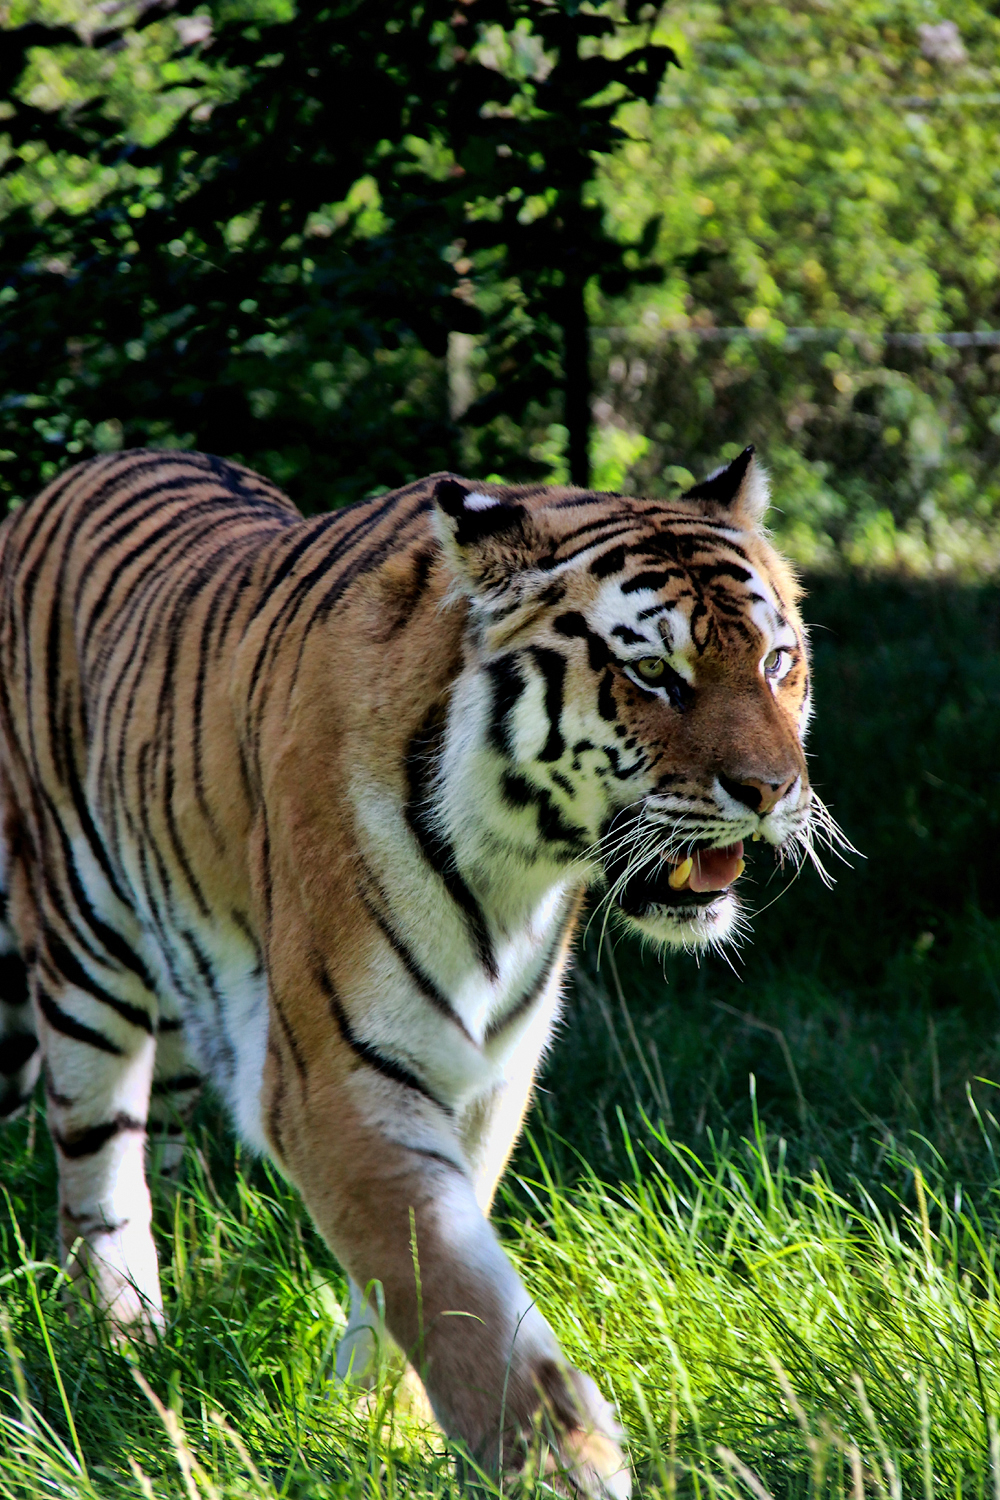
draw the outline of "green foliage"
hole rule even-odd
[[[618,477],[633,491],[659,493],[754,441],[776,472],[781,540],[808,566],[840,561],[923,571],[995,569],[1000,553],[1000,348],[894,344],[893,336],[996,329],[1000,283],[1000,187],[995,170],[1000,134],[996,8],[971,0],[946,7],[953,34],[935,43],[936,8],[917,0],[775,4],[752,0],[690,6],[681,0],[668,11],[663,33],[683,56],[684,72],[667,80],[655,107],[629,106],[621,119],[634,138],[602,168],[603,200],[618,234],[631,234],[668,200],[655,255],[671,270],[659,291],[593,309],[598,322],[609,325],[595,344],[600,428],[647,438]]]
[[[996,329],[999,252],[997,18],[982,0],[950,7],[951,44],[926,39],[939,17],[923,1],[775,5],[758,1],[587,9],[503,1],[395,14],[361,0],[297,19],[277,0],[221,0],[196,12],[121,11],[111,33],[104,12],[21,3],[9,19],[34,22],[5,53],[0,84],[16,89],[0,192],[7,283],[0,315],[4,494],[23,497],[69,460],[125,442],[195,444],[244,457],[317,509],[446,465],[513,478],[580,476],[586,458],[598,486],[662,494],[754,440],[776,475],[779,540],[808,567],[839,563],[974,575],[994,570],[1000,557],[1000,347],[909,346],[898,337]],[[48,28],[77,18],[92,47]],[[589,399],[596,419],[583,448]]]
[[[595,275],[626,283],[643,273],[624,264],[625,247],[605,234],[601,211],[583,197],[595,163],[621,136],[613,118],[621,101],[654,97],[671,52],[634,27],[637,0],[625,0],[610,14],[593,14],[568,1],[541,9],[529,0],[477,0],[474,18],[454,6],[344,0],[324,9],[218,7],[152,24],[163,8],[151,7],[124,40],[142,61],[128,69],[114,61],[119,29],[100,33],[92,44],[41,51],[42,21],[11,34],[28,64],[15,96],[11,132],[0,365],[4,370],[8,493],[26,495],[68,456],[127,443],[182,444],[241,457],[278,480],[309,508],[324,508],[458,462],[461,433],[449,413],[445,357],[451,336],[479,334],[483,393],[473,419],[484,429],[477,456],[488,466],[538,473],[520,438],[525,411],[558,404],[563,385],[579,452],[586,458],[587,393],[583,288]],[[41,200],[32,185],[44,167],[59,189]],[[85,158],[94,166],[74,196],[66,184]],[[561,360],[561,347],[583,338],[584,359]],[[31,102],[46,79],[48,113]],[[140,109],[134,94],[141,74],[147,95]],[[93,56],[98,46],[113,60],[107,70]]]

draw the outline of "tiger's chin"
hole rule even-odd
[[[662,947],[680,948],[688,951],[701,950],[717,946],[733,937],[741,904],[732,888],[697,894],[689,892],[681,893],[688,899],[663,902],[651,902],[640,911],[629,910],[618,900],[615,904],[626,926],[644,939]]]

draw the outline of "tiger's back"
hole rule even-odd
[[[815,810],[801,746],[809,711],[807,653],[792,579],[759,530],[761,499],[749,451],[720,476],[671,503],[537,487],[507,489],[438,475],[335,515],[303,520],[280,491],[239,466],[198,454],[129,452],[75,468],[6,522],[0,535],[0,774],[9,926],[1,959],[0,1062],[7,1113],[25,1102],[43,1058],[48,1116],[60,1162],[60,1238],[115,1323],[163,1320],[144,1166],[147,1142],[169,1171],[180,1163],[184,1124],[205,1077],[223,1094],[242,1138],[289,1174],[352,1279],[352,1321],[340,1362],[364,1373],[379,1329],[365,1290],[381,1282],[389,1330],[405,1350],[422,1349],[422,1374],[441,1424],[486,1462],[519,1462],[544,1409],[576,1487],[620,1497],[628,1491],[614,1415],[588,1378],[569,1368],[485,1220],[560,1008],[561,985],[583,889],[603,872],[620,917],[654,940],[696,947],[723,940],[734,926],[743,837],[760,836],[780,851],[809,852]],[[420,1290],[414,1286],[413,1233],[420,1253]]]
[[[190,1107],[196,1090],[194,1069],[184,1065],[177,989],[189,988],[192,969],[212,984],[221,946],[240,951],[248,975],[260,966],[253,947],[245,867],[238,848],[250,817],[235,768],[240,762],[226,688],[226,648],[242,625],[264,549],[302,520],[280,492],[240,467],[193,455],[130,453],[78,467],[4,524],[0,560],[0,769],[11,921],[36,977],[36,1005],[56,1034],[116,1057],[110,1048],[135,1049],[137,1032],[158,1041],[156,1091],[163,1134],[177,1131],[174,1106]],[[30,1089],[37,1053],[18,1078],[8,1073],[7,1109],[16,1109]],[[231,1051],[225,1036],[204,1032],[209,1070]],[[76,980],[68,1008],[54,997],[65,979]],[[118,1097],[116,1114],[143,1116]],[[111,1120],[86,1120],[80,1128],[103,1129]],[[70,1149],[78,1149],[72,1120],[66,1120]],[[267,1004],[258,979],[256,1009]]]

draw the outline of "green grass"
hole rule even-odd
[[[866,858],[829,893],[805,875],[757,922],[738,977],[718,961],[659,960],[586,937],[566,1023],[499,1210],[510,1251],[571,1355],[620,1403],[643,1492],[684,1496],[1000,1497],[1000,1308],[997,1273],[1000,1220],[996,1084],[1000,1077],[1000,886],[995,873],[1000,801],[1000,601],[991,593],[850,582],[818,585],[807,613],[817,623],[814,776]],[[209,1104],[199,1120],[182,1193],[156,1201],[169,1327],[158,1347],[116,1353],[87,1318],[68,1320],[54,1263],[54,1160],[41,1120],[24,1120],[4,1135],[0,1221],[0,1500],[9,1496],[265,1496],[453,1494],[450,1457],[389,1376],[371,1401],[349,1400],[331,1379],[345,1285],[289,1189],[262,1163],[242,1161]],[[761,864],[754,871],[761,906],[777,893]]]

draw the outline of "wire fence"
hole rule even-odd
[[[948,347],[1000,347],[1000,330],[977,330],[938,332],[871,331],[853,328],[812,326],[798,327],[787,326],[783,331],[783,340],[795,342],[839,342],[845,339],[858,344],[881,344],[911,348],[930,348],[940,345]],[[652,331],[654,338],[693,338],[698,340],[724,342],[743,339],[777,342],[776,324],[765,328],[702,326],[668,328],[660,327]],[[592,334],[634,338],[650,331],[644,328],[606,325],[594,325]]]
[[[781,109],[804,109],[835,106],[844,109],[865,108],[880,105],[902,110],[915,111],[943,108],[976,108],[1000,105],[1000,92],[978,91],[967,93],[943,92],[934,94],[902,95],[883,95],[876,92],[867,92],[849,96],[830,90],[820,90],[808,95],[726,95],[722,90],[699,95],[661,94],[657,101],[658,106],[668,109],[727,109],[751,111]]]

